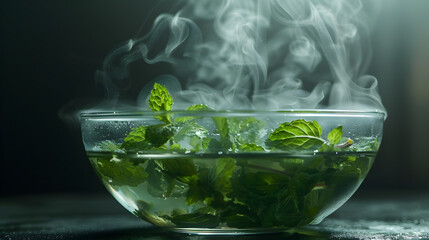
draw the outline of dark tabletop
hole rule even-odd
[[[158,240],[183,239],[193,240],[208,239],[364,239],[429,239],[429,192],[358,192],[341,208],[318,225],[311,226],[301,230],[300,233],[291,235],[287,233],[279,234],[244,236],[230,237],[232,236],[219,237],[199,236],[168,232],[152,226],[135,217],[124,209],[109,194],[93,195],[47,195],[8,197],[0,200],[0,240],[19,239],[136,239]]]

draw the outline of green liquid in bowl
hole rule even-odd
[[[168,227],[187,232],[257,232],[277,231],[319,222],[345,202],[359,186],[369,170],[375,157],[375,152],[356,152],[340,153],[330,152],[308,155],[301,155],[270,153],[214,155],[210,154],[160,154],[156,155],[118,154],[95,152],[88,152],[88,156],[98,175],[111,193],[125,208],[139,217],[158,226]]]

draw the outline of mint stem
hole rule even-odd
[[[352,140],[349,138],[348,137],[347,141],[341,144],[335,145],[334,147],[338,148],[342,148],[350,146],[353,144],[353,140]]]

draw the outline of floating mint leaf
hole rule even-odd
[[[218,151],[223,151],[227,152],[231,150],[233,150],[233,144],[231,141],[230,136],[230,132],[227,119],[226,117],[213,117],[213,122],[214,122],[218,132],[219,132],[221,138],[220,144],[221,142],[221,149]]]
[[[217,129],[219,133],[222,138],[225,138],[229,137],[229,131],[228,122],[226,117],[213,117],[213,120]]]
[[[152,111],[170,111],[172,110],[173,100],[166,87],[162,85],[155,83],[149,99],[149,106]],[[171,114],[164,114],[166,115],[156,116],[156,118],[166,123],[171,123]]]
[[[331,145],[334,144],[336,144],[341,140],[342,136],[342,126],[340,126],[334,129],[328,134],[327,138]]]
[[[284,150],[293,149],[314,149],[320,147],[325,141],[321,136],[322,130],[319,124],[315,121],[306,121],[301,119],[290,122],[286,122],[282,124],[272,133],[270,135],[266,142],[267,145]]]
[[[237,145],[244,144],[251,144],[260,145],[263,143],[260,136],[265,135],[264,129],[265,122],[255,118],[251,117],[246,118],[240,117],[232,117],[228,118],[228,122],[230,134],[232,138]]]
[[[203,104],[195,104],[197,105],[193,105],[187,108],[186,111],[203,111],[212,110],[211,108]]]
[[[193,105],[187,108],[186,111],[212,111],[212,109],[205,105],[201,104],[195,104],[197,105]],[[186,116],[184,117],[178,117],[174,119],[174,122],[177,123],[184,123],[188,121],[193,119],[197,119],[201,117],[190,116]]]
[[[174,137],[174,139],[176,142],[180,142],[181,141],[187,137],[191,137],[195,136],[201,139],[206,138],[208,133],[208,130],[193,121],[190,121],[183,125]]]
[[[247,152],[260,151],[264,151],[266,150],[262,147],[253,143],[246,143],[238,146],[239,151]]]

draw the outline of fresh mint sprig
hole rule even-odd
[[[173,99],[165,86],[155,83],[149,99],[149,106],[152,111],[157,111],[155,112],[162,111],[171,111],[172,109],[173,103]],[[155,117],[168,124],[171,123],[171,118],[173,117],[169,114],[165,114],[167,115],[157,116]]]

